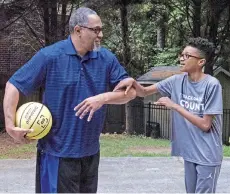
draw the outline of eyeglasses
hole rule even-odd
[[[177,56],[180,58],[182,57],[184,61],[185,60],[186,60],[192,57],[197,59],[201,59],[203,58],[199,57],[185,53],[185,54],[182,53]]]
[[[88,29],[92,31],[96,34],[98,35],[102,30],[102,28],[101,27],[97,27],[93,28],[85,26],[80,26],[80,27]]]

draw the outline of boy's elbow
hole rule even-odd
[[[202,126],[202,130],[205,132],[209,132],[210,128],[211,128],[211,124],[203,124]]]

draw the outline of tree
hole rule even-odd
[[[221,18],[223,18],[225,17],[224,12],[230,5],[230,1],[226,0],[218,0],[220,1],[213,0],[209,0],[207,1],[208,5],[208,9],[206,13],[206,27],[204,31],[204,37],[206,37],[211,41],[213,42],[216,47],[217,48],[221,48],[225,41],[225,36],[224,34],[228,32],[229,34],[229,23],[230,17],[228,14],[228,19],[226,25],[227,27],[220,27],[222,26],[222,22]],[[205,67],[205,73],[213,75],[213,67],[214,63],[208,63]],[[210,56],[210,59],[215,57],[215,61],[218,59],[219,55],[215,56]],[[223,29],[221,33],[219,33],[220,28],[222,28]]]

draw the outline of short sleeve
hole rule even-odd
[[[46,67],[49,62],[48,61],[48,57],[43,54],[42,50],[40,50],[24,65],[21,68],[17,70],[9,80],[10,84],[11,83],[25,95],[27,95],[34,91],[38,88],[42,86],[42,85],[45,81],[46,75]]]
[[[161,81],[155,84],[157,88],[157,89],[160,93],[162,96],[166,96],[170,98],[171,98],[171,94],[172,92],[173,86],[175,82],[176,75],[174,75]]]
[[[128,75],[124,68],[121,65],[118,61],[116,57],[114,56],[110,67],[109,78],[109,86],[111,90],[122,80],[128,77]]]
[[[223,107],[222,92],[222,88],[218,80],[217,80],[213,83],[211,83],[208,89],[207,93],[205,97],[205,103],[204,114],[211,114],[209,115],[216,114],[223,114]]]

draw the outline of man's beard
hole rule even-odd
[[[95,41],[94,43],[94,47],[93,51],[99,51],[101,47],[99,43],[98,45]]]

